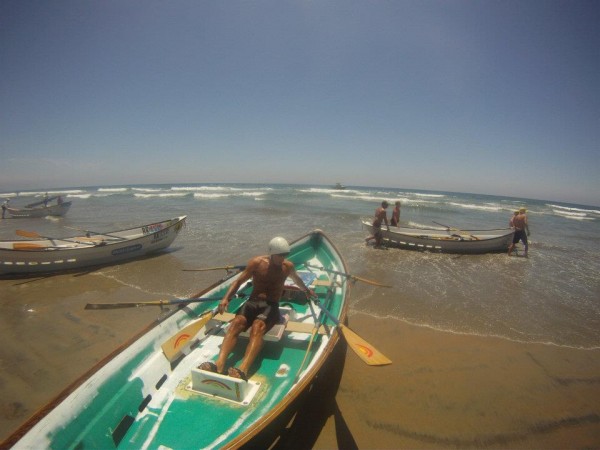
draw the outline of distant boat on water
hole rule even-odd
[[[338,182],[334,187],[335,189],[342,190],[346,189],[346,186],[345,186]]]
[[[72,203],[69,201],[47,206],[42,206],[19,208],[15,208],[7,207],[6,210],[12,218],[33,218],[51,216],[64,216],[69,209]]]

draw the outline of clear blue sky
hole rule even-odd
[[[197,182],[249,182],[365,185],[496,194],[600,205],[600,2],[595,0],[377,1],[262,1],[4,0],[0,1],[0,191],[112,184]]]

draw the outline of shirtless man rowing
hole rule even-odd
[[[224,313],[227,309],[231,298],[245,282],[251,279],[253,288],[250,297],[237,313],[230,325],[222,344],[220,352],[216,363],[210,362],[205,362],[200,365],[200,369],[224,374],[226,360],[235,347],[239,334],[252,326],[250,338],[242,361],[238,367],[230,367],[226,373],[230,376],[247,380],[247,374],[264,343],[263,337],[280,319],[279,302],[283,293],[285,280],[290,277],[296,284],[308,297],[315,294],[308,289],[296,271],[292,262],[285,259],[291,250],[287,241],[281,237],[276,237],[269,242],[269,255],[253,257],[248,263],[245,269],[230,287],[218,306],[219,313]]]

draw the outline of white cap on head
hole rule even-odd
[[[269,255],[280,254],[286,254],[290,252],[290,247],[287,241],[282,237],[274,237],[269,243],[268,251],[269,249]]]

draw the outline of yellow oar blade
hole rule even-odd
[[[354,332],[342,324],[338,324],[346,341],[349,346],[363,361],[369,365],[373,365],[378,366],[391,364],[392,361],[363,339]]]
[[[216,311],[209,311],[206,315],[184,327],[177,333],[162,344],[161,347],[165,355],[170,362],[176,359],[181,355],[181,351],[185,348],[190,339],[194,337],[210,320],[214,315]]]

